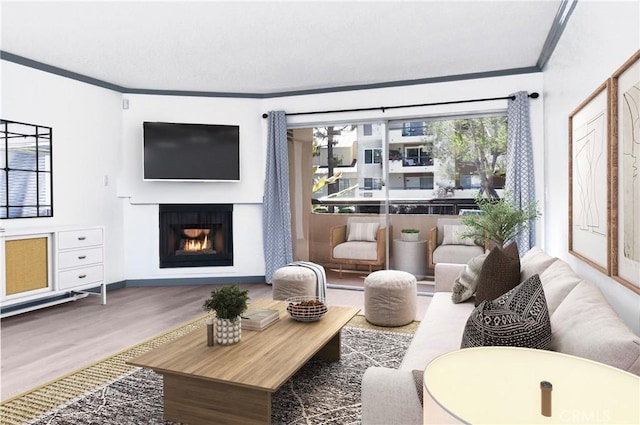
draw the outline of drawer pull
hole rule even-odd
[[[79,275],[78,277],[79,279],[83,279],[87,277],[87,275],[85,274],[83,275]]]
[[[82,241],[86,239],[86,237],[82,236],[77,238],[79,239],[78,240]]]
[[[86,255],[81,255],[83,256],[78,256],[78,260],[79,259],[81,260],[86,259]]]

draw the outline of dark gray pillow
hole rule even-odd
[[[551,325],[544,292],[539,276],[536,274],[531,277],[505,294],[492,301],[484,301],[473,310],[466,324],[461,343],[461,348],[481,346],[510,346],[540,349],[551,349]]]
[[[517,246],[515,242],[502,249],[496,246],[492,249],[483,263],[478,279],[474,302],[477,307],[483,300],[493,300],[509,291],[520,283],[520,261]]]

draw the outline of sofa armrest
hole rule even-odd
[[[378,367],[369,367],[363,374],[361,392],[362,412],[361,425],[422,424],[423,418],[423,409],[419,399],[411,370],[400,370]]]
[[[435,264],[435,292],[451,292],[456,279],[464,269],[466,265],[464,264],[442,263]]]

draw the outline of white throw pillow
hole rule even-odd
[[[348,237],[348,241],[376,241],[377,232],[379,227],[379,223],[370,222],[372,223],[351,223]]]
[[[444,231],[443,245],[469,245],[471,246],[476,245],[472,238],[465,238],[459,237],[468,230],[468,227],[463,224],[461,225],[443,225]]]
[[[489,253],[484,254],[473,258],[465,265],[465,267],[456,279],[452,288],[452,302],[459,303],[467,300],[472,297],[476,290],[479,276],[484,262],[488,254]]]

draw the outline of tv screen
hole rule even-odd
[[[191,124],[156,122],[143,122],[144,161],[143,170],[143,180],[232,181],[240,181],[239,146],[239,126],[225,125]]]

